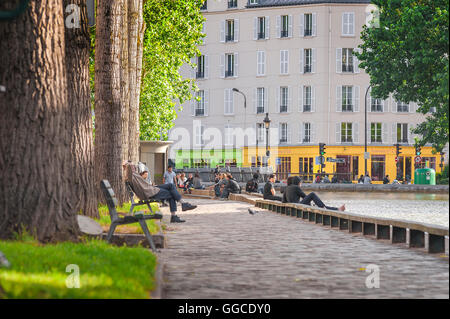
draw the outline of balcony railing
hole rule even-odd
[[[343,64],[342,67],[342,72],[347,72],[352,73],[354,72],[353,67],[353,65],[351,65]]]
[[[225,73],[225,77],[233,77],[234,75],[234,74],[233,70],[226,70]]]
[[[196,72],[196,78],[199,79],[203,79],[204,77],[204,72]]]
[[[228,3],[228,8],[236,8],[237,6],[237,0],[229,0]]]
[[[280,105],[280,113],[286,113],[288,109],[287,105]]]
[[[282,39],[284,37],[288,37],[289,35],[288,30],[283,30],[282,29],[281,34]]]
[[[195,111],[195,115],[198,116],[204,116],[205,112],[204,114],[204,109],[196,109]]]
[[[227,43],[228,42],[233,42],[234,40],[234,35],[226,35],[225,39]]]
[[[312,36],[312,29],[305,29],[304,32],[304,36]]]
[[[265,39],[265,32],[258,32],[258,40],[261,39]]]
[[[310,65],[305,65],[304,68],[304,73],[311,73],[312,71],[312,66]]]
[[[306,104],[304,105],[303,106],[303,112],[311,112],[311,105]]]
[[[264,112],[264,107],[257,107],[257,114],[261,114],[266,112]]]

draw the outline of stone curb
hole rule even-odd
[[[154,290],[150,292],[150,299],[162,299],[163,293],[164,274],[165,264],[160,256],[156,254],[157,258],[157,264],[155,272],[155,279],[154,277],[155,283],[155,288]]]

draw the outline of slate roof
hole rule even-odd
[[[368,0],[258,0],[256,4],[250,4],[250,1],[248,1],[246,8],[263,7],[286,6],[296,5],[317,4],[327,3],[340,4],[368,4],[372,1]]]

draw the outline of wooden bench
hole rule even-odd
[[[107,241],[110,243],[113,236],[116,227],[120,225],[130,224],[135,223],[139,223],[151,247],[152,251],[157,251],[151,235],[147,226],[146,221],[150,219],[162,219],[162,214],[155,214],[145,215],[141,214],[137,215],[127,215],[120,217],[116,209],[117,205],[117,200],[114,192],[108,180],[102,180],[100,185],[106,200],[111,220],[111,225],[107,237]],[[145,202],[140,205],[146,204]]]

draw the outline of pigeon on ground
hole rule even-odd
[[[257,212],[249,208],[248,210],[249,214],[253,215]]]

